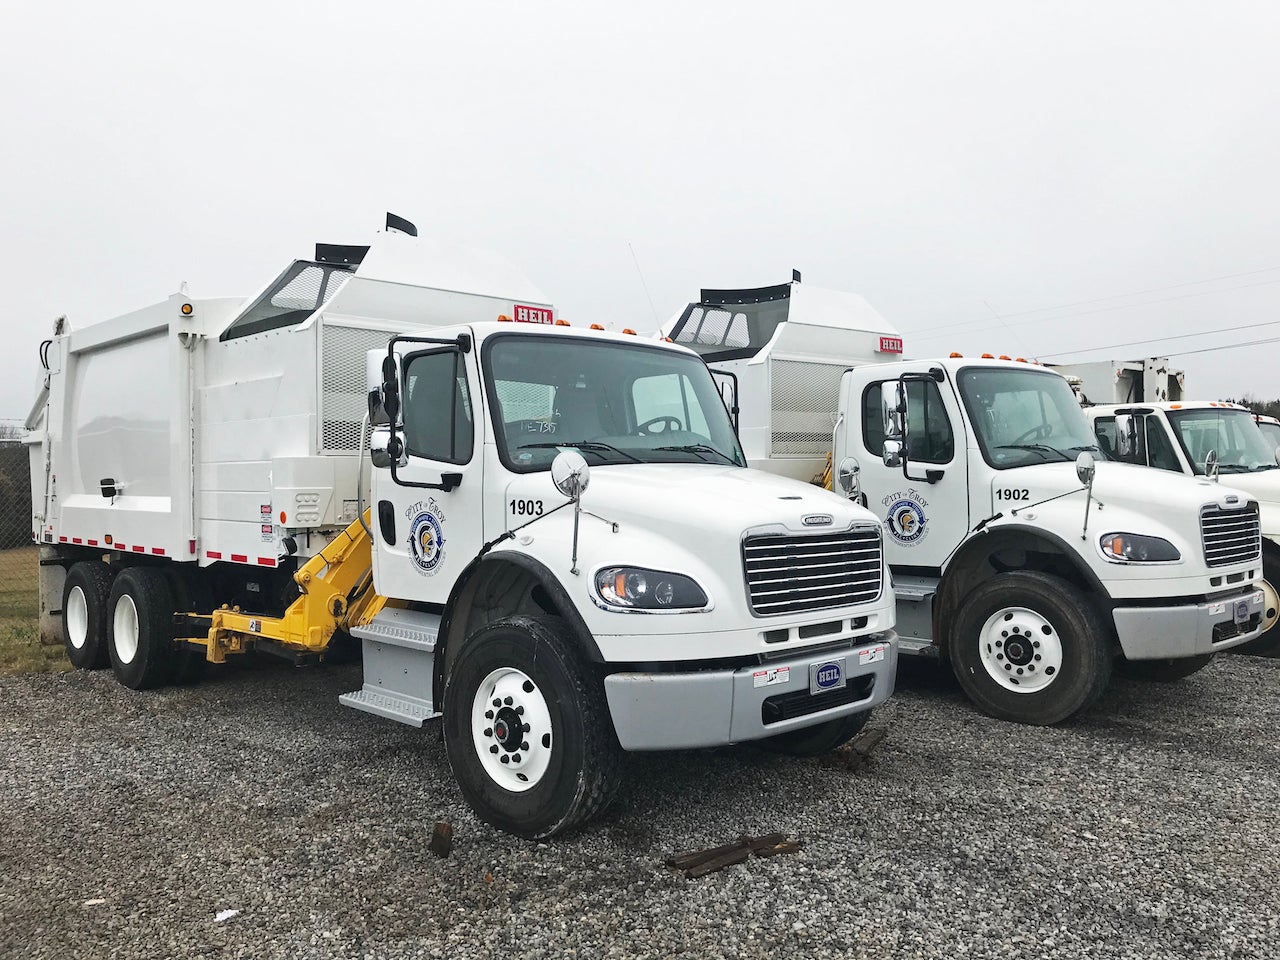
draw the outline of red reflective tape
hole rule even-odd
[[[259,557],[257,561],[258,565],[269,566],[276,566],[276,560],[272,558],[267,558]]]
[[[82,544],[82,538],[74,537],[72,539],[72,543],[77,544]]]
[[[230,558],[232,562],[247,563],[248,561],[247,555],[239,554],[232,554]]]
[[[146,553],[146,547],[136,545],[132,547],[133,552],[138,553]]]
[[[95,539],[87,540],[87,545],[92,546],[98,546],[98,541]]]
[[[128,546],[118,542],[113,544],[107,544],[114,549],[122,551],[128,551]]]
[[[219,551],[206,551],[207,557],[211,559],[215,559],[218,560],[222,559],[222,553]]]
[[[151,548],[151,554],[163,556],[165,553],[164,549],[160,548]]]
[[[62,543],[68,542],[68,537],[64,536],[60,536],[59,538],[59,542],[64,542]]]

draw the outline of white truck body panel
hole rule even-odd
[[[1185,371],[1171,367],[1169,359],[1156,357],[1132,361],[1117,361],[1111,360],[1064,364],[1045,364],[1064,376],[1079,378],[1078,393],[1083,404],[1098,404],[1168,401],[1175,402],[1184,398]]]

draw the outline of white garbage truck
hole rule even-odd
[[[1274,628],[1280,616],[1280,601],[1275,588],[1280,582],[1280,446],[1265,434],[1257,416],[1240,404],[1215,401],[1185,401],[1176,403],[1106,404],[1086,407],[1084,412],[1101,447],[1113,459],[1187,477],[1222,479],[1236,489],[1243,490],[1260,502],[1265,600],[1264,633],[1240,648],[1242,652],[1265,655],[1280,654],[1280,629]]]
[[[904,360],[902,336],[860,297],[811,287],[794,281],[765,288],[705,290],[662,328],[662,335],[702,353],[740,417],[744,451],[754,467],[805,479],[830,451],[838,486],[859,489],[861,498],[880,518],[897,600],[901,650],[946,658],[970,699],[994,717],[1040,725],[1061,721],[1092,703],[1106,688],[1116,660],[1132,673],[1172,680],[1202,668],[1215,653],[1249,642],[1262,631],[1264,612],[1258,502],[1247,493],[1204,481],[1160,475],[1102,459],[1079,405],[1064,377],[1024,359],[991,356]]]
[[[614,796],[624,751],[683,749],[752,741],[794,756],[822,753],[849,739],[893,690],[897,654],[893,603],[878,518],[853,502],[805,484],[750,470],[706,365],[688,348],[563,323],[546,297],[509,266],[454,247],[388,231],[368,247],[321,246],[246,300],[175,297],[83,328],[62,324],[42,349],[44,383],[28,423],[33,489],[32,536],[40,546],[42,608],[77,668],[110,667],[123,685],[137,689],[195,680],[204,664],[249,651],[304,662],[324,659],[347,637],[360,641],[364,684],[339,700],[346,706],[414,726],[441,717],[447,754],[464,796],[482,819],[520,836],[546,837],[582,822]]]
[[[1045,365],[1068,378],[1076,386],[1081,404],[1091,404],[1153,402],[1176,402],[1183,399],[1185,388],[1185,371],[1173,367],[1167,357],[1154,357],[1128,361],[1109,360]]]

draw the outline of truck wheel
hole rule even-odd
[[[117,577],[111,591],[107,609],[107,643],[113,670],[120,683],[138,691],[160,685],[171,679],[173,669],[172,622],[174,607],[172,590],[165,574],[153,568],[135,567],[126,570]]]
[[[1175,682],[1197,673],[1215,659],[1213,654],[1181,658],[1131,661],[1122,659],[1120,669],[1125,675],[1133,679],[1166,683]]]
[[[74,667],[81,669],[95,669],[107,666],[109,661],[105,636],[105,615],[112,583],[112,571],[106,564],[99,561],[82,561],[72,565],[66,574],[62,599],[62,625],[66,655]]]
[[[866,711],[842,717],[812,726],[775,735],[759,741],[760,746],[771,751],[795,757],[818,757],[832,752],[855,736],[863,729],[870,717],[872,711]]]
[[[1263,569],[1265,580],[1263,622],[1270,625],[1256,638],[1234,649],[1234,652],[1251,655],[1273,657],[1280,656],[1280,625],[1276,624],[1280,616],[1280,597],[1276,594],[1280,589],[1280,562],[1264,556]]]
[[[1111,674],[1110,630],[1084,593],[1057,577],[1029,571],[1002,574],[978,587],[959,608],[950,637],[950,655],[956,677],[965,692],[978,707],[995,718],[1044,726],[1056,723],[1091,705],[1105,690]]]
[[[166,571],[173,598],[175,612],[206,614],[211,613],[215,606],[212,589],[199,572],[173,568]],[[205,673],[207,662],[205,648],[185,642],[174,642],[171,654],[171,675],[169,680],[176,685],[193,685],[199,682]]]
[[[467,637],[446,683],[443,713],[444,738],[449,761],[466,800],[481,819],[505,831],[530,839],[546,838],[576,826],[604,808],[613,799],[620,781],[622,751],[614,732],[600,682],[591,676],[573,644],[565,638],[566,627],[560,619],[517,616],[498,621]]]

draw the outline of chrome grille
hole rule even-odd
[[[1260,520],[1258,504],[1252,503],[1243,509],[1223,510],[1215,506],[1207,506],[1201,509],[1201,528],[1205,562],[1210,567],[1218,567],[1258,559],[1261,554]]]
[[[748,537],[743,546],[744,570],[753,612],[763,615],[805,612],[867,602],[878,598],[882,588],[881,536],[878,527],[865,527],[819,535],[759,535]]]

